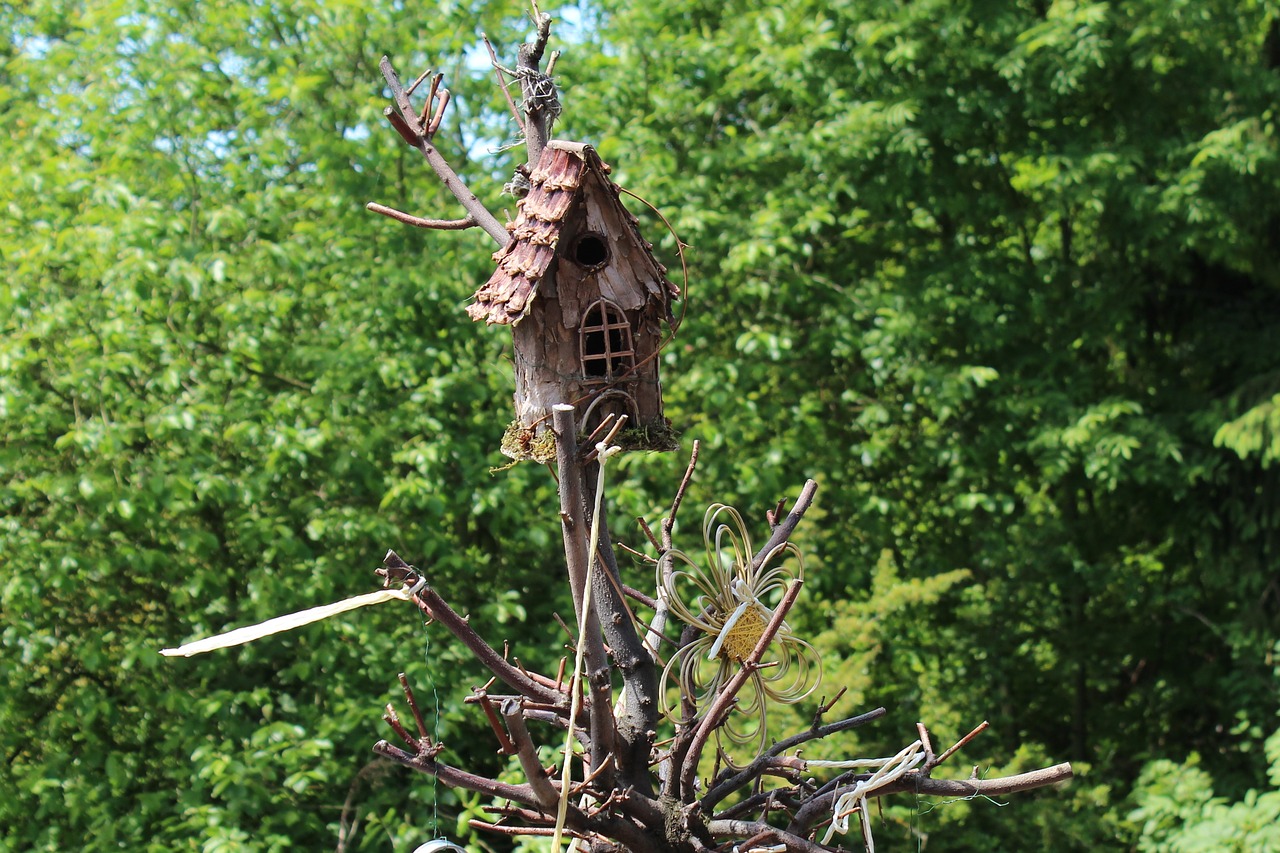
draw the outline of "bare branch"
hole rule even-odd
[[[1011,776],[990,779],[950,780],[930,778],[924,770],[908,771],[900,779],[866,793],[867,798],[876,798],[904,792],[911,792],[933,796],[964,798],[1001,796],[1045,787],[1072,779],[1073,773],[1070,763],[1063,763],[1054,766]],[[787,828],[787,832],[805,835],[818,820],[831,813],[835,803],[845,792],[853,789],[854,785],[845,785],[825,792],[810,799],[797,813]]]
[[[506,70],[501,65],[494,49],[486,34],[482,34],[482,39],[488,51],[498,82],[521,133],[525,133],[525,123],[512,97],[504,74]]]
[[[830,735],[861,726],[885,716],[887,712],[885,708],[880,707],[866,713],[824,725],[816,726],[785,739],[775,744],[739,771],[727,774],[712,785],[700,801],[703,813],[711,813],[719,802],[732,792],[750,783],[768,768],[770,762],[779,755],[808,741],[822,739]]]
[[[445,186],[463,206],[480,227],[484,229],[500,246],[504,246],[510,241],[510,235],[505,228],[469,189],[430,141],[429,132],[413,108],[409,95],[403,87],[388,57],[384,56],[379,64],[382,74],[392,92],[399,113],[384,111],[395,128],[406,141],[422,153]]]
[[[807,839],[775,828],[760,822],[736,820],[713,820],[708,823],[708,830],[718,838],[748,838],[764,834],[785,845],[788,853],[830,853],[830,849]]]
[[[589,530],[585,512],[582,473],[577,461],[576,426],[573,406],[562,404],[553,408],[553,429],[556,441],[562,533],[573,602],[580,626],[585,626],[584,662],[591,691],[589,706],[591,743],[593,747],[590,762],[591,767],[600,767],[613,746],[615,726],[611,705],[612,693],[608,663],[606,658],[598,613],[595,608],[583,609],[589,565],[588,542]]]
[[[818,483],[808,479],[797,498],[795,505],[786,518],[775,526],[769,540],[759,550],[752,560],[750,570],[757,571],[781,546],[787,542],[814,499]]]
[[[494,797],[511,800],[535,808],[540,807],[531,785],[514,785],[474,774],[445,764],[436,760],[433,754],[412,754],[396,747],[384,740],[374,744],[373,751],[400,764],[434,776],[447,785],[472,791]],[[581,813],[570,804],[570,811],[575,812],[578,819],[573,822],[580,825]]]
[[[930,769],[942,763],[948,758],[975,738],[989,727],[988,721],[983,721],[970,732],[941,754],[931,761],[926,761],[925,769]]]
[[[421,609],[467,646],[478,661],[502,681],[518,692],[532,699],[559,707],[567,707],[567,696],[533,679],[530,675],[511,665],[476,632],[465,618],[456,613],[432,587],[426,586],[414,597]],[[385,570],[389,576],[399,573],[417,572],[392,551],[384,557]]]
[[[519,702],[513,699],[506,699],[501,706],[501,713],[510,733],[510,741],[513,745],[521,766],[540,805],[549,812],[554,813],[558,800],[558,792],[548,778],[539,760],[525,724],[523,712]]]
[[[462,219],[450,220],[430,219],[415,216],[375,202],[370,202],[366,204],[366,210],[383,215],[409,225],[422,228],[441,230],[462,230],[478,226],[476,220],[470,215]]]

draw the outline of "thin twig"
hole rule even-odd
[[[931,765],[925,765],[930,768],[939,765],[952,755],[971,741],[989,727],[989,721],[983,721],[970,732],[941,754],[937,756]]]
[[[551,687],[540,682],[510,664],[471,627],[467,619],[456,613],[432,587],[427,586],[417,594],[416,600],[423,611],[440,624],[467,647],[481,664],[511,688],[527,697],[559,707],[565,698]],[[388,551],[383,563],[388,576],[413,570],[393,551]]]
[[[499,742],[501,755],[515,755],[516,749],[499,720],[490,697],[485,693],[480,693],[477,698],[494,733]]]
[[[388,57],[384,56],[380,63],[380,69],[391,91],[399,113],[384,111],[402,137],[421,152],[446,187],[485,231],[501,246],[507,245],[511,238],[509,232],[470,190],[426,136],[426,130],[419,121],[410,101]]]
[[[918,735],[922,745],[925,757],[924,768],[929,769],[936,765],[936,762],[930,735],[927,728],[923,722],[917,722],[916,726]]]
[[[525,131],[524,121],[512,97],[504,75],[505,70],[500,64],[495,51],[486,34],[482,34],[482,39],[488,51],[498,82],[522,135]]]
[[[425,218],[412,215],[375,202],[370,202],[365,205],[367,210],[389,217],[403,223],[417,227],[438,230],[463,230],[478,226],[478,222],[470,214],[462,219],[446,220]]]
[[[418,729],[420,738],[430,744],[430,740],[424,718],[404,672],[398,674],[398,679],[401,685],[408,704],[414,717],[416,725]]]

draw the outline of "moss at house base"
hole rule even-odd
[[[524,426],[518,421],[513,421],[505,431],[500,444],[501,453],[516,461],[530,460],[541,463],[553,462],[556,457],[555,437],[550,428],[537,429]],[[677,449],[679,434],[667,420],[623,430],[615,437],[615,444],[625,451],[669,451]],[[586,436],[579,435],[579,444],[586,444]]]

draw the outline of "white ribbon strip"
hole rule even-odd
[[[352,610],[393,600],[408,601],[413,593],[421,588],[421,582],[412,589],[382,589],[336,602],[273,618],[266,621],[189,643],[176,648],[160,650],[160,655],[189,657],[198,654],[239,645],[319,621]]]

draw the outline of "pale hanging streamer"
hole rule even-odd
[[[590,536],[588,561],[581,610],[580,627],[571,682],[571,703],[561,777],[561,791],[553,837],[552,850],[560,853],[569,800],[572,769],[571,762],[573,755],[572,742],[576,719],[580,705],[580,684],[588,621],[587,616],[591,606],[592,570],[596,562],[599,538],[599,522],[604,486],[604,473],[606,460],[621,451],[621,447],[607,447],[599,442],[596,446],[599,468]],[[573,853],[578,839],[573,839],[569,853]]]
[[[426,584],[423,577],[410,589],[382,589],[326,605],[319,606],[273,618],[257,624],[244,627],[173,648],[161,650],[160,654],[167,656],[189,656],[244,644],[268,636],[296,628],[356,609],[393,600],[407,601]]]
[[[856,810],[859,815],[861,832],[867,853],[874,853],[875,847],[871,827],[867,797],[874,791],[896,781],[907,772],[922,763],[926,757],[922,750],[922,742],[917,740],[891,758],[844,761],[815,761],[808,764],[832,767],[880,766],[869,778],[857,783],[852,790],[839,797],[834,805],[832,821],[821,843],[827,845],[836,833],[844,833],[848,831],[849,816]]]

